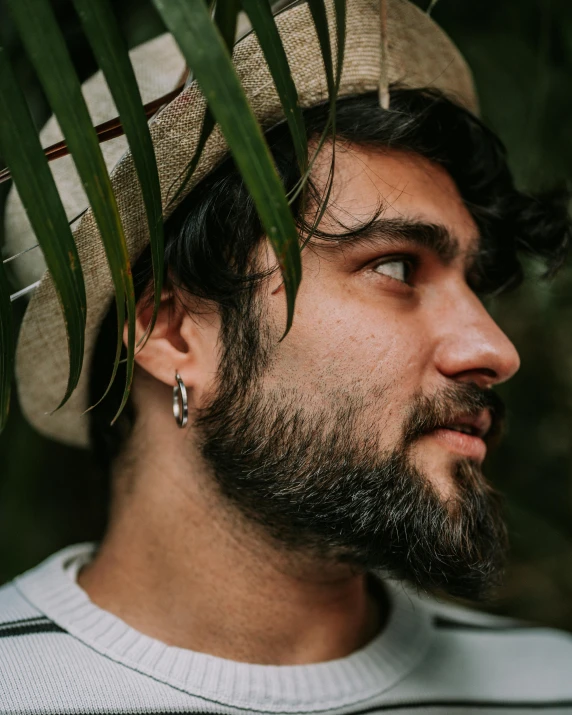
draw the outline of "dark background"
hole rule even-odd
[[[519,350],[523,365],[516,378],[499,390],[509,407],[509,433],[502,447],[488,462],[488,475],[505,496],[513,547],[507,580],[497,602],[490,607],[497,611],[572,630],[572,273],[568,267],[551,284],[538,280],[533,270],[530,280],[517,292],[490,305],[490,309]],[[432,13],[458,44],[474,70],[485,120],[505,141],[518,182],[523,188],[540,189],[564,182],[572,186],[572,3],[568,0],[440,0]],[[67,448],[40,437],[23,421],[15,399],[9,424],[0,438],[0,583],[34,565],[54,551],[71,543],[99,538],[103,521],[103,492],[98,475],[84,452]],[[50,110],[0,1],[0,35],[7,46],[39,126],[46,120]],[[114,0],[113,5],[131,47],[162,32],[162,24],[148,0]],[[53,2],[82,80],[97,69],[71,5],[67,0]],[[8,186],[0,184],[0,212]],[[21,313],[25,306],[20,300],[15,308]]]

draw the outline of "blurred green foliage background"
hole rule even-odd
[[[512,537],[512,554],[504,590],[490,608],[540,623],[572,629],[572,271],[567,267],[549,284],[534,275],[517,292],[490,305],[491,310],[520,352],[523,364],[516,378],[499,389],[509,408],[509,432],[504,444],[488,463],[489,477],[506,496],[507,515]],[[432,14],[460,46],[474,71],[484,118],[505,142],[518,183],[525,188],[540,189],[564,182],[572,185],[572,3],[566,0],[440,0]],[[34,432],[21,417],[15,398],[10,423],[0,438],[0,583],[31,567],[56,550],[71,543],[100,538],[104,518],[104,487],[86,453],[53,443]],[[0,3],[0,31],[40,127],[50,114],[46,101],[4,9]],[[164,31],[149,0],[112,0],[129,45],[134,46]],[[81,79],[86,78],[97,69],[69,0],[53,0]],[[0,185],[0,214],[8,185]],[[20,316],[26,306],[20,301],[17,307]],[[429,0],[417,3],[425,10]],[[38,355],[38,369],[42,370],[42,358]]]

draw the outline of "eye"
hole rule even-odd
[[[374,267],[374,271],[404,283],[408,283],[410,279],[413,269],[412,260],[405,258],[392,258],[378,264]]]

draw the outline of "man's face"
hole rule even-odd
[[[293,329],[273,354],[272,367],[263,380],[271,390],[294,384],[315,407],[327,406],[327,395],[338,391],[382,398],[372,400],[369,424],[376,424],[380,450],[391,448],[401,439],[404,419],[416,394],[431,396],[454,384],[474,383],[485,388],[509,379],[519,368],[519,357],[513,345],[495,323],[467,283],[478,245],[478,230],[453,181],[443,169],[418,156],[394,152],[373,152],[353,146],[337,151],[335,181],[330,211],[319,228],[335,233],[342,230],[335,220],[350,228],[372,216],[380,202],[384,205],[380,222],[394,221],[406,224],[429,224],[443,228],[449,236],[430,236],[417,228],[419,244],[392,234],[406,233],[408,228],[372,229],[370,237],[333,246],[331,241],[315,241],[313,250],[306,250],[303,259],[303,281],[298,295]],[[452,467],[461,455],[481,463],[487,450],[483,441],[455,432],[445,434],[441,429],[419,439],[411,451],[416,464],[445,498],[455,492]],[[270,285],[270,316],[274,324],[273,338],[279,336],[285,322],[283,291],[272,294],[280,279]],[[323,184],[328,164],[327,155],[318,168],[316,181]],[[488,427],[486,413],[467,429]]]
[[[340,242],[317,238],[303,253],[303,276],[292,330],[280,343],[285,320],[284,295],[279,275],[274,275],[261,290],[259,320],[260,344],[251,364],[238,364],[238,354],[228,345],[218,390],[198,420],[205,458],[210,461],[222,492],[284,547],[301,549],[366,568],[385,568],[424,587],[441,587],[458,594],[478,596],[493,580],[501,559],[505,535],[496,499],[480,472],[489,437],[499,424],[501,407],[488,388],[513,376],[520,364],[514,347],[490,317],[469,285],[478,246],[478,230],[448,173],[421,157],[392,151],[375,151],[349,146],[337,152],[334,185],[329,211],[319,228],[335,234],[368,220],[381,204],[379,219],[363,234]],[[315,184],[323,184],[329,164],[326,155],[314,173]]]

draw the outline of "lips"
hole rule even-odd
[[[483,439],[485,439],[490,431],[492,424],[492,417],[489,409],[484,409],[475,415],[459,415],[446,423],[438,427],[438,429],[445,429],[465,434]]]
[[[460,414],[445,423],[426,432],[427,436],[433,438],[449,450],[468,458],[481,462],[485,458],[487,450],[486,439],[490,432],[493,422],[490,410],[484,409],[476,414]]]

